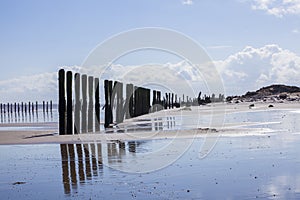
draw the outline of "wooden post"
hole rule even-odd
[[[81,116],[82,120],[81,123],[82,133],[86,133],[87,131],[87,75],[82,75],[81,80],[82,78],[82,105]]]
[[[69,135],[72,135],[73,133],[73,121],[72,100],[72,72],[70,71],[69,70],[66,74],[67,78],[66,76],[67,82],[66,82],[67,100],[67,124],[66,129],[67,127],[67,132],[65,132]],[[47,113],[48,111],[48,101],[47,103]]]
[[[14,111],[16,114],[17,110],[17,105],[15,101],[14,106]]]
[[[158,110],[161,110],[162,108],[161,95],[161,91],[157,91],[157,101],[160,106],[159,105]]]
[[[74,119],[74,132],[75,134],[79,134],[80,132],[80,106],[81,108],[80,101],[80,75],[79,73],[75,73],[75,79],[74,83],[75,93],[75,102]]]
[[[45,113],[45,101],[43,101],[43,113]]]
[[[1,115],[2,113],[2,102],[0,105]]]
[[[59,87],[59,134],[61,135],[65,135],[65,116],[66,108],[65,91],[65,71],[62,69],[60,69],[58,73],[59,79],[58,77]],[[44,100],[43,102],[43,113],[44,111]],[[22,104],[22,109],[23,107],[23,102]]]
[[[22,101],[21,103],[21,111],[23,114],[24,110],[24,105]]]
[[[174,107],[174,93],[172,93],[171,106],[173,109]]]
[[[36,108],[36,112],[38,112],[38,101],[36,101],[36,106],[35,104]]]
[[[93,95],[94,94],[93,90],[94,82],[94,78],[91,76],[89,76],[88,79],[88,92],[89,98],[88,115],[88,132],[93,132],[93,121],[94,123],[93,116],[93,106],[94,108],[93,103],[94,105],[93,100],[94,100]]]
[[[7,109],[9,114],[10,110],[10,104],[8,102],[7,105],[8,108]]]
[[[31,112],[31,102],[28,102],[28,111],[30,115]]]
[[[52,100],[50,100],[50,111],[52,114],[52,109],[53,105],[52,104]]]
[[[116,96],[116,121],[117,123],[121,123],[123,120],[123,112],[122,107],[123,107],[122,103],[123,97],[123,84],[117,81],[115,81],[114,88],[114,90],[112,100],[113,102],[111,103],[114,103],[114,99]]]
[[[100,99],[99,88],[100,90],[99,85],[99,78],[95,78],[95,131],[100,131]]]
[[[152,112],[156,112],[157,110],[157,91],[155,90],[153,90],[152,106]]]
[[[126,119],[128,119],[134,116],[133,107],[133,84],[127,84],[126,87],[126,103],[127,103],[125,107],[126,115]]]
[[[113,121],[112,111],[111,104],[112,98],[111,100],[112,94],[112,81],[105,80],[104,83],[105,99],[105,120],[104,127],[106,128],[110,127],[109,126]]]
[[[34,103],[32,101],[32,113],[34,113]]]
[[[24,104],[25,114],[27,114],[27,104],[26,103]]]
[[[48,109],[49,107],[48,100],[46,103],[46,111],[48,114]]]

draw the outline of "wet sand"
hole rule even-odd
[[[257,112],[264,112],[286,110],[290,110],[296,112],[300,110],[300,103],[294,103],[290,102],[284,103],[275,103],[255,102],[255,106],[250,108],[248,106],[254,102],[243,102],[244,103],[234,104],[220,103],[197,107],[182,108],[162,111],[126,120],[121,124],[117,125],[115,128],[109,129],[105,132],[104,131],[86,134],[72,135],[58,135],[58,123],[14,123],[0,124],[0,144],[31,144],[54,143],[76,143],[85,142],[118,140],[122,141],[133,140],[171,139],[180,138],[191,138],[213,136],[244,135],[248,136],[269,133],[273,131],[262,126],[272,123],[281,123],[281,121],[273,122],[264,122],[259,120],[252,122],[247,121],[239,122],[240,121],[223,122],[228,114],[235,114]],[[175,122],[179,118],[193,119],[186,123],[186,126],[183,125],[176,128],[151,128],[154,124],[158,124],[164,118],[174,117]],[[199,116],[199,120],[204,119],[205,123],[196,121]],[[150,128],[142,128],[146,124],[150,124]],[[215,119],[223,123],[214,123]],[[268,108],[271,103],[275,107]]]

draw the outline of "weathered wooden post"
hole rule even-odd
[[[6,113],[6,106],[7,105],[3,104],[3,112]]]
[[[174,93],[172,93],[171,106],[173,110],[174,107]]]
[[[112,122],[112,116],[113,118],[112,113],[111,102],[112,86],[112,81],[105,80],[104,83],[105,99],[105,120],[104,127],[106,128],[110,127],[109,126]]]
[[[28,111],[30,115],[31,112],[31,102],[28,102]]]
[[[11,104],[7,103],[7,108],[8,106],[7,110],[9,114],[10,111],[10,105]]]
[[[121,123],[123,120],[123,111],[122,107],[123,107],[122,103],[123,99],[123,84],[117,81],[115,81],[114,86],[112,97],[112,101],[111,103],[112,105],[115,101],[114,100],[116,97],[116,121],[117,123]]]
[[[75,100],[74,117],[74,132],[75,134],[79,134],[80,132],[80,106],[81,108],[80,101],[80,75],[79,73],[75,73],[75,79],[74,83],[75,93]]]
[[[45,101],[43,101],[43,113],[45,113]],[[64,84],[65,84],[65,83],[64,82]],[[65,92],[65,91],[64,90],[64,92]]]
[[[171,109],[171,93],[169,93],[168,96],[168,108]]]
[[[82,87],[82,102],[81,119],[82,119],[81,122],[82,133],[86,133],[87,131],[87,75],[82,75],[81,80],[82,78],[82,83],[81,81]]]
[[[2,113],[2,102],[0,105],[1,115]]]
[[[157,91],[157,101],[160,106],[159,106],[157,110],[159,110],[157,111],[161,110],[163,105],[162,106],[161,95],[161,91]]]
[[[50,111],[52,114],[52,109],[53,105],[52,104],[52,100],[50,100]]]
[[[27,114],[27,104],[25,102],[24,105],[25,114]]]
[[[67,100],[67,131],[66,133],[70,135],[74,134],[73,133],[73,122],[72,100],[72,72],[70,71],[69,70],[66,74],[67,78],[66,76],[67,82],[66,82]],[[48,106],[46,107],[48,108]],[[48,109],[47,110],[48,113]]]
[[[14,111],[16,114],[17,110],[17,105],[15,101],[14,106]]]
[[[149,114],[151,106],[151,90],[150,89],[146,89],[145,93],[146,91],[146,101],[145,110],[146,114]]]
[[[32,101],[32,113],[34,113],[34,103]]]
[[[24,105],[22,101],[21,103],[21,111],[23,114],[24,110]]]
[[[58,73],[59,79],[58,77],[59,87],[59,134],[61,135],[65,135],[65,115],[66,109],[65,92],[65,71],[62,69],[60,69]],[[44,111],[44,100],[43,102],[43,113]],[[23,102],[22,104],[22,109],[23,107]]]
[[[46,105],[46,112],[48,113],[49,104],[47,100]],[[71,90],[71,92],[72,92],[72,91]]]
[[[38,102],[37,100],[35,105],[36,109],[36,114],[38,111]]]
[[[157,102],[157,91],[155,90],[153,90],[153,94],[152,107],[152,112],[156,112],[157,110],[157,104],[156,106]]]
[[[93,96],[94,92],[93,93],[94,79],[92,76],[89,76],[88,79],[88,92],[89,98],[88,115],[88,132],[93,132],[93,121],[94,123],[93,117],[94,113],[93,115],[93,106],[94,108],[93,103],[94,105],[93,100],[94,100]]]
[[[100,97],[99,88],[100,90],[99,85],[99,78],[95,78],[95,131],[100,131]]]
[[[126,110],[126,119],[128,119],[134,116],[133,105],[133,84],[127,84],[126,87],[126,101],[127,103],[125,108]]]

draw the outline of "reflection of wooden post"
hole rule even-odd
[[[82,119],[81,123],[82,133],[86,133],[87,131],[87,75],[82,75],[81,80],[82,78],[82,102],[81,119]]]
[[[93,96],[94,92],[93,94],[94,78],[91,76],[89,76],[88,79],[88,92],[89,98],[88,115],[88,132],[93,132],[93,104],[94,104],[93,101],[94,100]]]
[[[64,193],[66,194],[70,194],[70,184],[69,173],[68,156],[69,158],[68,153],[67,144],[60,144],[62,165],[62,174],[64,189]]]
[[[68,148],[70,163],[70,172],[72,185],[75,189],[77,185],[77,176],[76,172],[75,157],[74,144],[68,144]]]
[[[100,101],[99,86],[99,78],[95,78],[95,131],[100,131]]]
[[[80,109],[81,105],[80,102],[80,75],[79,73],[75,73],[74,90],[75,88],[75,101],[74,118],[74,132],[75,134],[79,134],[80,132]]]
[[[125,108],[126,114],[126,119],[128,119],[134,116],[133,107],[133,84],[127,84],[126,87],[126,101],[127,103]]]
[[[83,158],[84,160],[82,149],[82,144],[76,144],[76,150],[78,157],[78,164],[79,178],[80,182],[83,182],[85,180],[84,171]]]
[[[72,73],[73,72],[69,71],[67,73],[67,82],[66,86],[67,94],[67,134],[72,135],[73,133],[73,124],[72,101]],[[48,108],[48,106],[46,107]],[[48,109],[47,110],[48,113]]]

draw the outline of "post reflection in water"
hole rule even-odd
[[[117,141],[107,143],[97,143],[75,144],[60,144],[61,157],[62,167],[62,181],[65,195],[69,195],[73,192],[76,192],[79,186],[93,180],[95,178],[103,175],[103,158],[110,164],[121,164],[126,155],[126,151],[130,153],[136,153],[137,147],[144,142],[133,141],[125,142]]]

